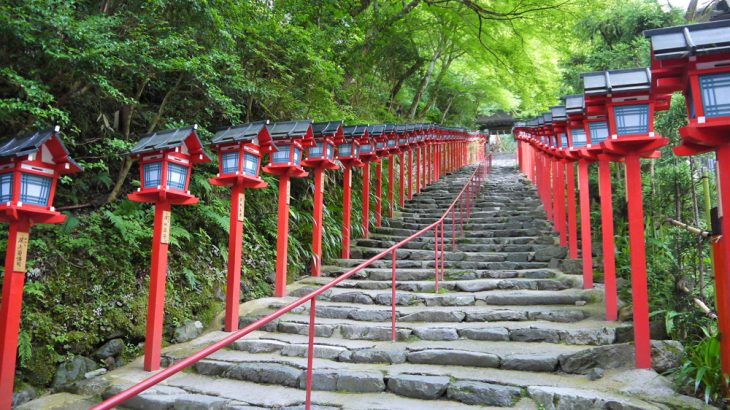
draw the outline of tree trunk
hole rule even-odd
[[[440,121],[442,125],[445,121],[445,119],[451,107],[453,102],[457,96],[455,95],[450,98],[446,107],[442,115],[441,121]]]
[[[418,112],[417,116],[420,118],[424,116],[434,105],[439,94],[441,84],[451,64],[462,55],[465,53],[463,52],[455,53],[452,51],[443,63],[437,76],[428,99],[423,109]]]
[[[430,62],[426,73],[420,83],[409,110],[408,119],[414,119],[416,111],[424,92],[428,85],[430,81],[431,76],[435,67],[435,64],[441,53],[441,49],[439,47],[435,52]]]
[[[390,94],[388,105],[388,109],[391,110],[395,107],[397,95],[405,82],[409,78],[421,67],[422,61],[419,59],[411,66],[406,71],[396,82],[392,88]]]

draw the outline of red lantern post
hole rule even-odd
[[[567,95],[565,99],[566,114],[568,118],[566,126],[568,144],[568,148],[564,152],[566,163],[567,195],[568,213],[568,239],[569,257],[573,259],[578,259],[578,254],[577,213],[575,193],[575,168],[574,164],[581,159],[580,149],[587,145],[587,135],[585,131],[585,126],[583,122],[584,104],[584,98],[582,94]]]
[[[385,133],[387,138],[386,145],[388,160],[388,191],[389,213],[389,217],[393,219],[394,205],[394,156],[400,152],[398,148],[398,140],[396,132],[396,125],[392,124],[386,124]]]
[[[384,124],[372,126],[372,130],[368,130],[375,140],[376,152],[378,159],[376,163],[376,190],[375,194],[376,198],[376,217],[375,226],[380,227],[382,224],[382,167],[384,158],[388,156],[389,151],[387,147],[388,135],[386,132],[388,126]]]
[[[665,96],[651,95],[651,72],[647,67],[639,69],[620,70],[583,74],[587,107],[594,100],[598,103],[602,97],[607,113],[609,138],[600,143],[605,153],[625,158],[631,254],[632,292],[636,358],[636,367],[641,368],[651,368],[651,362],[645,244],[640,157],[658,157],[659,153],[657,149],[666,144],[668,139],[655,135],[653,128],[654,110],[668,108]]]
[[[230,332],[238,330],[240,293],[241,261],[243,238],[242,240],[245,209],[245,191],[249,188],[262,188],[269,185],[259,177],[261,157],[263,153],[270,152],[274,149],[264,121],[260,121],[226,128],[218,131],[214,136],[210,145],[218,154],[219,172],[215,178],[208,179],[212,185],[231,187],[231,201],[226,306],[224,325],[224,330]]]
[[[264,167],[265,172],[279,176],[278,206],[277,251],[275,287],[274,297],[282,297],[286,295],[288,251],[289,221],[290,186],[292,177],[305,177],[309,174],[302,168],[302,150],[315,145],[311,121],[307,120],[300,121],[289,121],[273,123],[267,126],[270,135],[278,149],[270,155],[271,159],[270,164]]]
[[[405,182],[407,177],[405,173],[405,155],[410,149],[408,141],[410,135],[413,129],[413,125],[397,125],[396,128],[397,139],[399,151],[398,150],[399,173],[399,207],[403,209],[405,202]]]
[[[150,278],[150,283],[144,365],[145,370],[152,371],[160,369],[160,356],[162,344],[164,307],[166,281],[168,262],[168,247],[170,239],[171,213],[171,205],[188,205],[197,203],[199,199],[191,194],[188,188],[193,165],[212,161],[205,152],[196,132],[198,126],[194,125],[145,135],[131,151],[132,156],[140,162],[140,189],[128,195],[129,199],[136,202],[155,203],[155,211]]]
[[[321,276],[322,250],[323,208],[324,170],[333,170],[339,168],[334,159],[335,145],[344,142],[342,131],[342,121],[332,121],[330,122],[318,122],[311,125],[315,144],[307,149],[307,158],[302,162],[302,166],[313,169],[315,187],[314,191],[313,202],[312,265],[312,276]]]
[[[344,126],[343,131],[345,142],[338,145],[337,159],[344,165],[343,212],[342,239],[342,251],[341,255],[343,259],[349,259],[350,251],[351,225],[351,198],[352,168],[364,165],[360,160],[360,146],[361,142],[369,146],[368,129],[367,125]]]
[[[683,92],[686,98],[688,125],[680,128],[681,144],[673,149],[675,154],[681,156],[694,155],[715,151],[717,160],[719,232],[714,233],[722,235],[719,243],[714,246],[716,299],[722,368],[725,375],[730,375],[730,241],[725,237],[730,230],[730,217],[725,217],[724,213],[730,206],[730,103],[730,95],[727,91],[730,68],[727,63],[730,58],[730,21],[720,20],[713,22],[645,31],[645,36],[650,38],[652,47],[652,92],[659,93]]]
[[[55,127],[15,137],[0,143],[0,221],[9,223],[9,229],[5,261],[2,295],[0,302],[0,409],[11,409],[22,305],[22,299],[25,277],[30,228],[36,224],[52,224],[65,222],[66,216],[58,212],[52,206],[58,179],[61,175],[78,172],[83,169],[70,156],[61,139],[60,127]]]

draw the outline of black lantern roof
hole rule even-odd
[[[258,121],[219,129],[214,135],[211,144],[216,145],[234,142],[249,141],[256,139],[262,132],[265,132],[268,121]]]
[[[54,136],[56,136],[55,140],[58,145],[54,144],[56,153],[51,149],[55,162],[60,164],[67,163],[73,168],[79,171],[84,169],[71,158],[68,150],[60,139],[60,126],[55,126],[47,129],[35,131],[27,134],[18,135],[0,143],[0,159],[15,157],[20,157],[35,153],[47,142]]]
[[[552,113],[550,112],[546,112],[541,115],[541,116],[545,125],[552,125]]]
[[[396,131],[396,125],[394,124],[385,124],[385,128],[384,132],[387,134],[390,134]]]
[[[566,114],[582,114],[584,110],[585,106],[584,98],[583,94],[571,94],[573,95],[568,95],[564,97],[565,103]]]
[[[197,135],[197,124],[194,125],[161,131],[151,133],[142,136],[139,142],[131,149],[130,154],[137,155],[152,152],[176,148],[185,144],[187,139],[192,135],[194,138],[188,148],[192,155],[201,155],[201,158],[194,158],[194,162],[208,162],[212,159],[202,150],[202,144]]]
[[[584,82],[584,93],[587,95],[597,95],[615,93],[641,91],[650,91],[651,87],[651,70],[648,68],[623,69],[619,70],[594,72],[581,74]]]
[[[403,124],[399,124],[395,126],[395,131],[397,134],[401,134],[407,132],[408,132],[407,127],[407,125]]]
[[[327,122],[316,122],[312,124],[313,135],[316,137],[335,137],[342,126],[343,121],[331,121]]]
[[[358,125],[352,125],[343,127],[343,133],[346,138],[361,138],[368,135],[368,125],[360,124]]]
[[[371,137],[381,137],[383,134],[385,130],[386,126],[385,124],[377,124],[373,125],[368,126],[368,132]]]
[[[272,138],[273,139],[279,139],[302,138],[307,137],[309,132],[311,131],[312,121],[308,120],[298,120],[296,121],[285,121],[268,124],[267,127]]]
[[[532,119],[531,119],[526,122],[526,126],[532,128],[537,127],[538,125],[538,119],[536,118]]]
[[[560,106],[552,106],[550,107],[553,121],[566,121],[567,119],[566,106],[562,105],[558,105]]]
[[[690,56],[718,53],[730,51],[730,20],[721,20],[713,22],[650,30],[644,31],[644,36],[650,38],[654,57],[656,59],[684,58]]]
[[[538,126],[542,126],[545,125],[544,117],[541,115],[537,117],[537,124]]]

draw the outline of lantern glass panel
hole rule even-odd
[[[390,147],[395,147],[396,145],[396,141],[393,139],[389,139],[387,142],[387,146]]]
[[[294,165],[299,166],[301,162],[302,152],[302,151],[300,148],[296,147],[295,146],[293,150],[294,152],[294,162],[293,160]]]
[[[348,157],[352,155],[352,146],[349,144],[340,144],[338,147],[339,154],[337,154],[341,157]]]
[[[585,130],[582,128],[571,129],[571,134],[573,147],[582,147],[586,146],[587,142],[587,138]]]
[[[335,159],[334,158],[334,150],[332,145],[328,144],[327,145],[327,158],[331,160]]]
[[[608,125],[606,122],[590,122],[589,125],[591,144],[595,145],[599,144],[607,139],[609,134]]]
[[[368,154],[372,152],[372,144],[366,144],[360,146],[360,154]]]
[[[21,173],[21,186],[20,201],[24,203],[43,206],[47,206],[50,194],[50,190],[52,182],[52,178],[33,174]]]
[[[228,152],[222,154],[221,159],[222,174],[233,174],[238,171],[239,153],[237,152]]]
[[[143,170],[144,176],[143,187],[146,188],[152,187],[152,189],[161,185],[162,162],[153,162],[151,163],[147,163],[143,165]]]
[[[324,150],[324,143],[317,143],[317,145],[309,148],[308,151],[308,156],[311,158],[322,158]]]
[[[244,153],[244,157],[243,170],[244,173],[253,176],[257,176],[258,172],[260,157],[254,154],[250,153]]]
[[[0,174],[0,202],[4,203],[8,202],[12,200],[13,188],[13,172],[7,172],[9,173]]]
[[[699,77],[700,86],[702,98],[702,103],[705,117],[713,117],[730,116],[730,73],[715,74],[703,75]]]
[[[188,172],[188,167],[186,166],[174,163],[168,163],[167,182],[167,187],[175,189],[184,190],[186,189],[187,176]]]
[[[559,136],[561,143],[561,145],[559,145],[563,148],[567,148],[568,146],[568,142],[567,135],[564,133],[560,133]]]
[[[289,146],[282,146],[279,151],[272,153],[272,158],[271,162],[274,164],[288,164],[289,160],[290,150]]]
[[[633,105],[623,105],[614,107],[614,117],[616,125],[616,131],[619,136],[623,135],[644,134],[649,132],[649,104],[635,104]]]
[[[377,142],[376,147],[376,149],[383,149],[385,147],[385,143],[383,142]]]

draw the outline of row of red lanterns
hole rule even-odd
[[[246,189],[268,186],[260,177],[262,159],[268,153],[270,161],[262,170],[279,176],[279,196],[275,296],[285,296],[290,192],[291,177],[307,177],[304,167],[313,169],[315,182],[312,275],[320,275],[323,195],[323,171],[344,166],[343,258],[349,257],[351,180],[353,167],[363,167],[363,229],[367,237],[370,219],[369,202],[369,163],[376,163],[376,227],[381,225],[382,158],[389,158],[389,215],[393,216],[393,157],[400,158],[400,206],[404,204],[404,179],[408,177],[408,198],[412,198],[414,181],[416,191],[439,179],[442,172],[450,172],[468,164],[473,158],[468,155],[469,145],[486,142],[482,135],[472,136],[463,129],[429,124],[392,125],[388,124],[343,126],[342,121],[312,123],[308,120],[270,123],[263,121],[224,128],[216,132],[210,145],[217,153],[219,173],[209,180],[211,184],[231,187],[231,205],[225,331],[235,331],[238,325],[242,237]],[[40,223],[62,223],[66,218],[52,206],[57,181],[61,175],[81,171],[82,167],[72,160],[62,141],[59,126],[13,138],[0,144],[0,221],[10,223],[0,314],[0,410],[9,409],[13,386],[26,259],[30,226]],[[190,205],[200,201],[188,189],[193,165],[209,161],[195,125],[147,134],[131,150],[132,157],[139,161],[140,187],[128,196],[133,201],[155,203],[155,211],[144,367],[147,371],[159,369],[162,340],[164,301],[172,205]],[[408,174],[404,173],[404,155],[408,155]],[[414,154],[416,158],[416,179],[412,174]]]
[[[581,235],[584,288],[591,288],[593,283],[588,173],[589,165],[598,162],[606,312],[607,320],[617,320],[617,304],[610,162],[625,162],[631,258],[633,313],[637,368],[651,368],[651,359],[641,172],[640,158],[657,158],[669,140],[653,132],[654,112],[669,109],[672,92],[683,92],[686,98],[689,125],[679,128],[683,143],[674,149],[675,155],[693,155],[711,151],[717,151],[720,203],[730,204],[730,74],[730,20],[653,30],[644,33],[652,42],[652,67],[587,73],[582,74],[584,93],[564,97],[565,103],[534,119],[516,124],[514,132],[518,145],[517,155],[522,172],[536,184],[547,213],[560,237],[561,246],[568,246],[570,258],[578,258],[574,165],[578,163],[581,218]],[[730,294],[730,257],[730,240],[724,239],[715,245],[717,304],[721,342],[723,372],[730,374],[730,309],[726,296]],[[730,218],[722,218],[721,232],[730,232]]]

